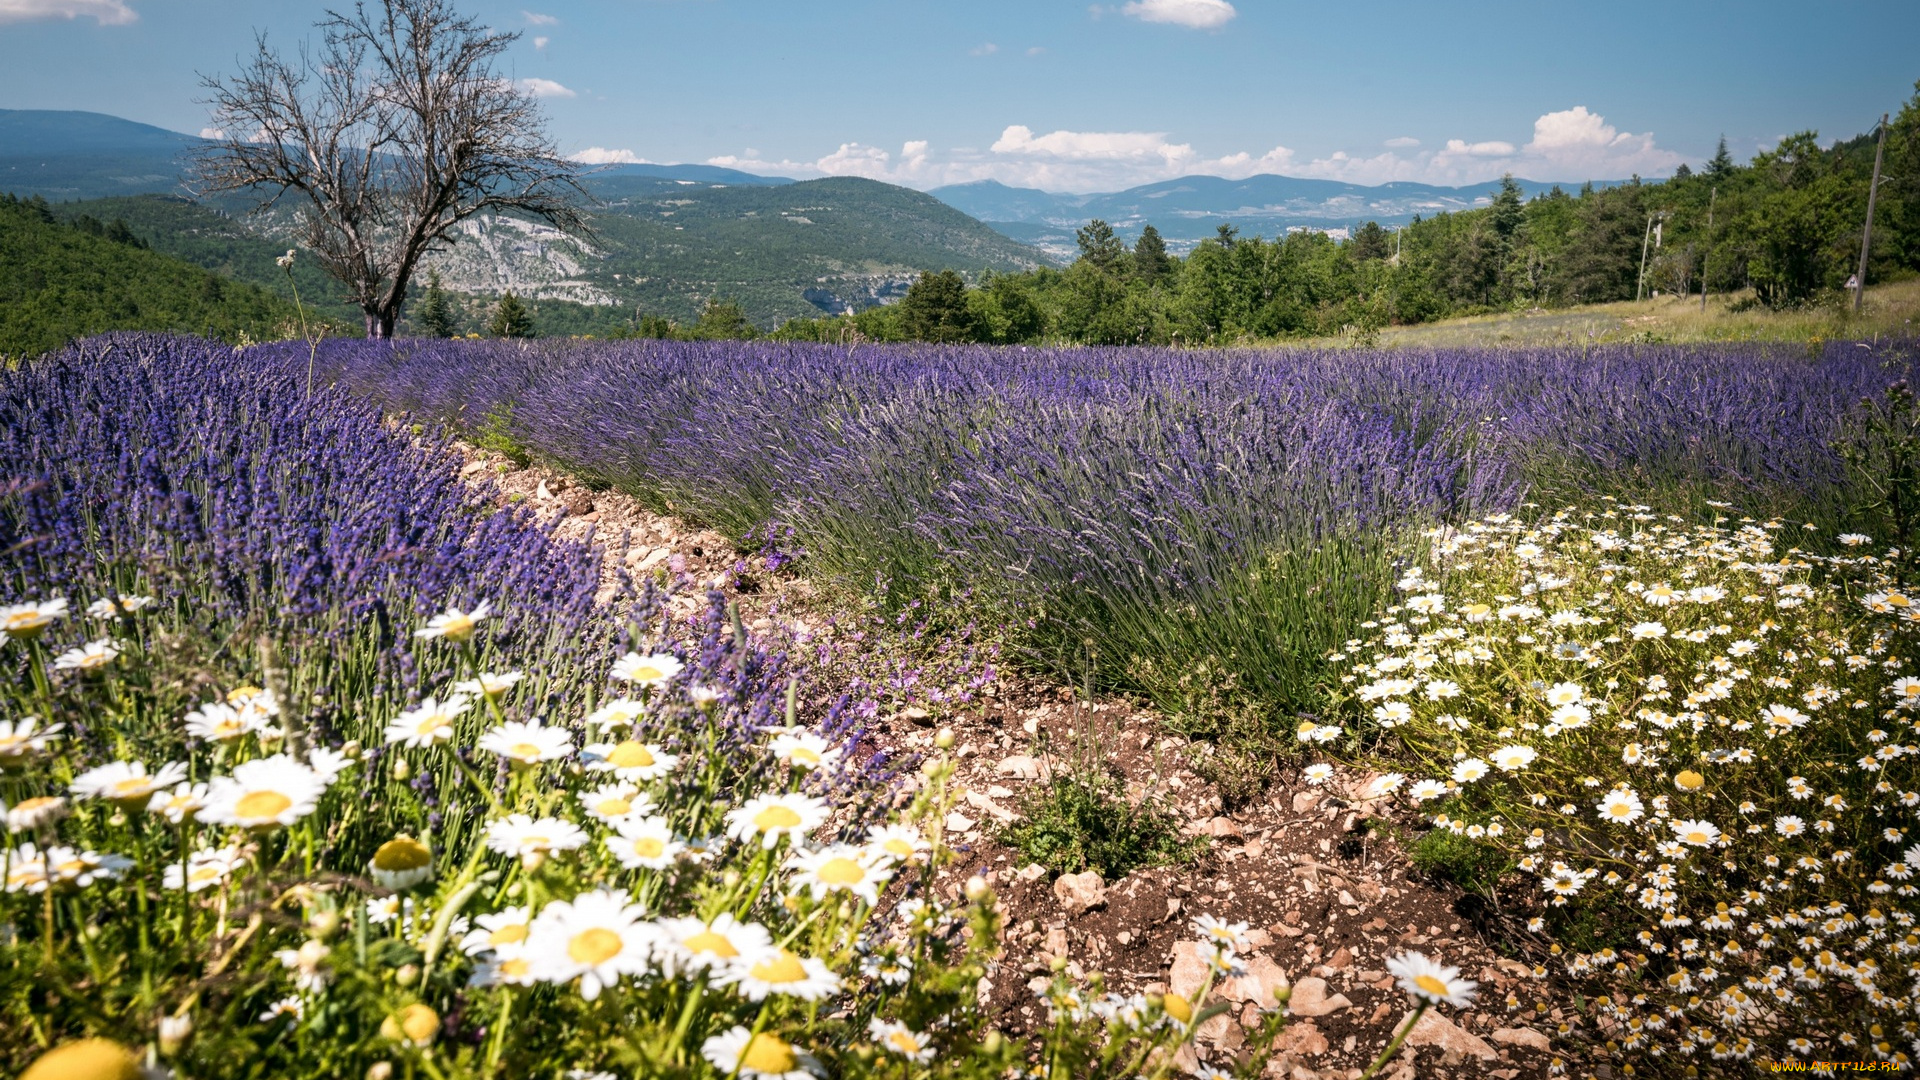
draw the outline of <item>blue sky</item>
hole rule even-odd
[[[1742,159],[1793,130],[1818,129],[1826,139],[1861,132],[1909,97],[1920,74],[1920,5],[1916,0],[1615,0],[1609,3],[1416,3],[1405,0],[1118,0],[1103,4],[1044,0],[532,0],[527,4],[468,1],[464,7],[497,28],[521,31],[507,73],[543,95],[561,150],[587,159],[709,162],[800,177],[852,172],[923,188],[982,178],[1055,190],[1108,190],[1195,172],[1237,177],[1263,171],[1376,183],[1394,179],[1474,184],[1508,171],[1543,182],[1664,175],[1679,161],[1701,162],[1723,132]],[[325,2],[213,0],[0,0],[0,108],[89,109],[193,133],[207,122],[195,73],[229,73],[260,28],[284,46],[298,42]]]

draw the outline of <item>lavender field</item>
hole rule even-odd
[[[1600,493],[1654,503],[1669,512],[1707,513],[1710,500],[1818,526],[1808,542],[1866,522],[1835,441],[1846,438],[1860,403],[1916,369],[1912,347],[1642,348],[1391,353],[1296,353],[691,343],[334,342],[319,357],[329,379],[418,422],[441,422],[742,536],[790,528],[816,576],[938,602],[964,589],[975,612],[997,618],[1033,661],[1071,679],[1136,691],[1204,729],[1253,710],[1307,711],[1324,677],[1323,660],[1381,601],[1417,533],[1433,523]]]

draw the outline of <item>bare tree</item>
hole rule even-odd
[[[203,77],[216,127],[225,133],[199,152],[196,173],[202,193],[245,192],[259,196],[261,210],[290,195],[298,208],[305,245],[362,309],[368,338],[389,338],[404,302],[411,278],[425,253],[452,242],[456,224],[479,213],[510,211],[532,216],[576,235],[588,234],[577,168],[557,155],[534,97],[494,71],[495,61],[519,35],[491,31],[457,12],[448,0],[360,0],[348,14],[327,11],[317,58],[304,43],[292,61],[270,48],[263,33],[256,40],[256,54],[233,78]]]

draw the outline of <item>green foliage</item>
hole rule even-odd
[[[510,289],[500,299],[488,324],[488,335],[499,338],[524,338],[534,336],[533,315]]]
[[[978,324],[967,298],[965,281],[951,269],[937,273],[925,272],[916,279],[899,305],[902,330],[912,339],[945,344],[963,343],[978,340]]]
[[[501,453],[523,468],[531,464],[531,456],[525,444],[517,437],[514,427],[514,407],[509,403],[495,404],[478,423],[472,426],[470,436],[475,446]]]
[[[1106,881],[1118,880],[1138,868],[1186,862],[1205,848],[1205,838],[1183,836],[1180,820],[1151,787],[1135,796],[1128,791],[1105,751],[1111,733],[1101,734],[1090,725],[1076,734],[1074,747],[1066,760],[1054,760],[1054,774],[1024,797],[1019,816],[1002,830],[999,838],[1030,862],[1039,864],[1060,875],[1095,870]]]
[[[211,334],[230,341],[281,337],[298,322],[293,306],[264,290],[188,265],[147,247],[121,217],[103,226],[96,217],[65,225],[44,201],[0,196],[0,356],[32,355],[57,348],[73,338],[113,330],[167,330]]]
[[[1889,541],[1899,553],[1892,564],[1905,582],[1914,582],[1920,559],[1914,545],[1920,542],[1920,404],[1904,380],[1889,387],[1882,399],[1863,401],[1836,447],[1847,467],[1852,488],[1863,496],[1857,511],[1862,529]]]
[[[748,318],[740,303],[727,300],[713,299],[708,301],[699,321],[692,329],[690,335],[694,340],[749,340],[757,336],[757,330]]]
[[[1501,877],[1513,869],[1514,860],[1498,849],[1443,829],[1434,829],[1423,834],[1407,849],[1410,859],[1419,870],[1451,882],[1467,892],[1491,897]]]
[[[458,318],[453,305],[443,287],[438,271],[433,269],[428,275],[427,286],[422,302],[414,317],[426,334],[438,338],[451,338],[457,335],[458,327]]]

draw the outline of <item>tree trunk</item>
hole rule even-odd
[[[370,340],[386,340],[392,338],[396,319],[395,313],[375,310],[363,310],[366,337]]]

